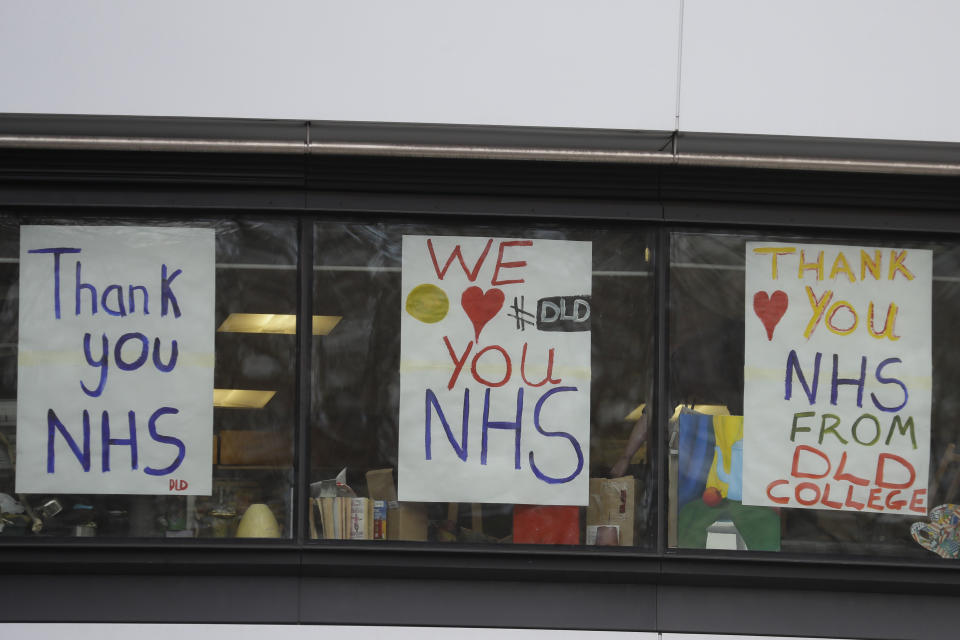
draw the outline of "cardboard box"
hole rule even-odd
[[[393,468],[385,468],[387,469],[370,470],[365,474],[369,497],[375,500],[383,500],[387,502],[397,502],[397,493],[396,486],[393,479]]]
[[[292,465],[293,459],[291,435],[287,433],[274,431],[234,430],[226,430],[219,433],[219,464],[224,465]]]
[[[428,522],[425,505],[421,503],[403,502],[388,503],[387,520],[387,539],[403,541],[427,541]]]
[[[387,504],[387,540],[412,541],[427,541],[427,526],[426,506],[421,503],[405,502],[398,502],[396,487],[393,478],[393,468],[367,471],[366,476],[369,497],[374,500],[384,500]]]

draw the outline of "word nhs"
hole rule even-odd
[[[80,259],[76,259],[72,270],[74,311],[74,316],[80,316],[88,307],[91,315],[96,315],[100,309],[108,315],[122,317],[135,313],[150,314],[150,294],[147,286],[140,284],[130,284],[125,288],[119,284],[109,284],[99,290],[94,284],[83,281],[83,265]],[[49,254],[53,256],[53,309],[56,320],[61,318],[61,293],[63,280],[61,277],[62,255],[79,255],[82,249],[67,247],[51,247],[47,248],[28,250],[32,254]],[[171,311],[175,318],[180,318],[181,312],[177,299],[172,289],[173,282],[183,271],[179,269],[169,272],[166,264],[161,264],[159,278],[160,316],[167,316]]]

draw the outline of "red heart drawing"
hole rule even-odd
[[[484,327],[499,311],[502,307],[505,297],[501,290],[494,288],[484,292],[478,286],[471,286],[464,291],[461,297],[461,304],[474,326],[476,339],[479,343],[479,335]]]
[[[755,294],[753,301],[753,307],[756,314],[762,322],[766,330],[768,341],[772,339],[773,333],[775,328],[787,310],[788,304],[788,296],[783,290],[777,290],[770,296],[764,291],[760,291]]]

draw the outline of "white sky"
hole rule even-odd
[[[678,118],[681,130],[960,141],[960,85],[955,78],[960,51],[960,4],[954,0],[629,0],[359,0],[139,0],[3,0],[0,13],[0,112],[239,117],[559,126],[673,130]],[[680,65],[681,4],[683,18],[683,53]]]
[[[0,112],[36,112],[357,120],[672,129],[680,0],[483,0],[354,0],[274,0],[268,3],[248,0],[79,0],[39,3],[28,0],[7,0],[0,4],[0,60],[17,61],[0,68]]]

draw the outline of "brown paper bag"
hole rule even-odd
[[[612,526],[618,527],[619,533],[619,546],[633,546],[636,491],[636,481],[633,476],[612,479],[604,478],[591,478],[589,484],[590,493],[586,519],[586,523],[589,532],[591,527]]]

